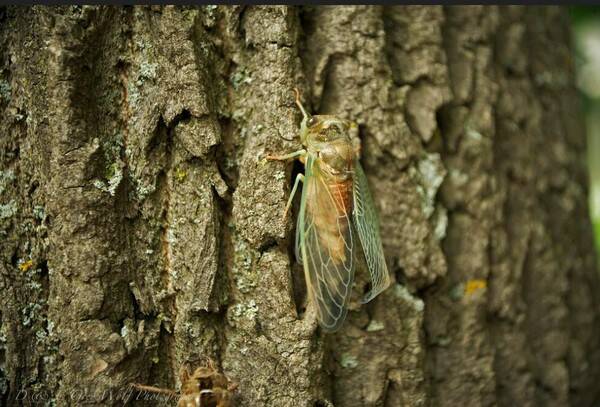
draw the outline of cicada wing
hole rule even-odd
[[[347,313],[347,304],[350,296],[354,275],[353,241],[349,211],[340,202],[339,197],[335,197],[321,176],[313,159],[310,155],[307,159],[300,211],[298,220],[297,249],[298,257],[302,259],[309,297],[316,307],[317,317],[322,328],[327,331],[336,331],[341,325]]]
[[[368,302],[388,287],[391,281],[385,260],[380,234],[379,224],[376,212],[369,189],[367,179],[361,166],[356,158],[353,186],[353,221],[362,246],[365,258],[371,278],[372,288],[363,298],[363,303]]]
[[[303,263],[302,259],[301,246],[301,241],[300,232],[302,228],[301,219],[303,218],[300,216],[298,216],[296,227],[295,240],[295,255],[298,263],[302,264]],[[303,206],[304,206],[302,201],[300,212],[302,212]],[[303,187],[304,191],[305,187]]]

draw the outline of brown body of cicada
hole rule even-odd
[[[317,318],[323,329],[330,332],[338,330],[345,318],[353,282],[355,266],[355,256],[363,256],[371,277],[371,288],[363,298],[363,302],[368,302],[390,285],[391,281],[385,260],[379,230],[378,220],[365,175],[359,162],[358,127],[356,123],[333,115],[309,115],[300,102],[299,93],[296,89],[296,102],[303,115],[300,130],[300,140],[304,148],[286,155],[266,157],[272,160],[286,160],[298,157],[305,165],[305,173],[297,176],[286,207],[286,214],[290,207],[292,199],[300,182],[304,183],[296,228],[296,257],[303,266],[306,278],[308,295],[315,306]],[[362,253],[357,249],[362,246]]]
[[[162,394],[179,397],[177,407],[229,407],[233,406],[233,391],[237,388],[236,384],[231,382],[225,375],[217,371],[212,361],[210,359],[205,366],[196,368],[192,374],[186,369],[182,369],[180,373],[181,389],[179,394],[172,390],[137,384],[132,385],[138,390],[148,392]]]
[[[323,175],[316,186],[307,191],[306,210],[309,217],[313,219],[315,227],[319,232],[319,243],[327,248],[333,262],[337,264],[342,264],[346,262],[348,253],[346,249],[347,243],[345,239],[349,232],[348,214],[352,214],[352,190],[353,184],[350,173],[345,177]],[[322,172],[322,164],[318,160],[313,168],[315,172]]]

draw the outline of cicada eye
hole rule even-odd
[[[317,122],[317,119],[314,117],[310,117],[307,122],[307,125],[310,127],[314,126]]]

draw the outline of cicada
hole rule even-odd
[[[228,378],[223,374],[217,371],[214,364],[209,358],[206,366],[196,368],[194,372],[190,373],[187,369],[181,369],[180,373],[181,389],[180,394],[173,390],[138,384],[131,385],[139,391],[165,395],[170,399],[178,399],[177,407],[230,407],[233,405],[232,398],[232,392],[237,388],[237,384],[230,382]],[[137,399],[144,399],[143,395],[138,395]]]
[[[300,208],[297,220],[295,247],[297,261],[303,265],[309,298],[315,304],[318,321],[325,331],[333,332],[340,328],[345,318],[354,278],[355,266],[361,252],[370,273],[371,285],[369,292],[362,299],[363,303],[368,302],[388,287],[391,281],[384,256],[377,216],[365,174],[359,162],[358,127],[356,123],[331,115],[309,115],[300,101],[300,93],[296,90],[296,103],[303,115],[300,127],[300,140],[304,148],[289,154],[277,156],[270,155],[265,158],[272,160],[283,160],[298,159],[305,165],[305,173],[297,175],[285,210],[286,215],[299,185],[303,181]]]

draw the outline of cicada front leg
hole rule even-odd
[[[302,149],[288,154],[282,155],[267,155],[265,158],[270,161],[285,161],[299,157],[303,157],[307,153],[305,149]]]

